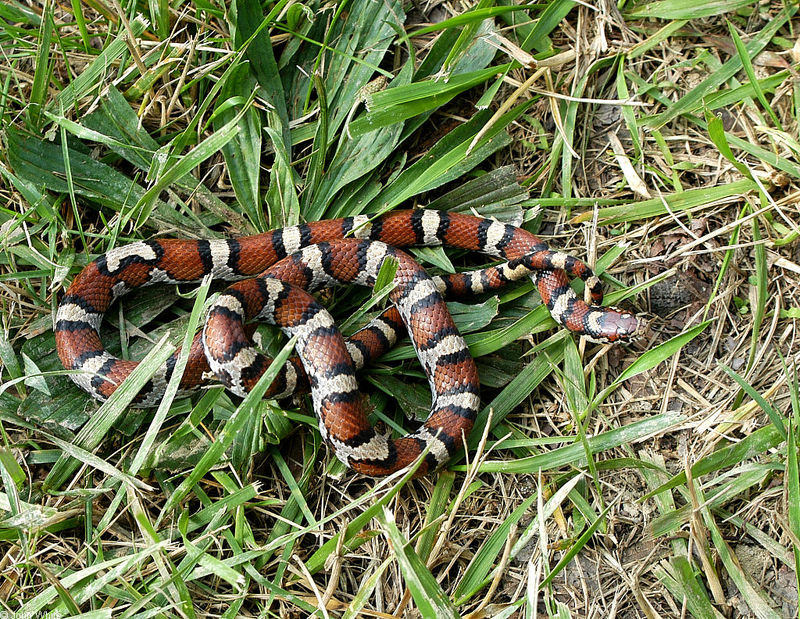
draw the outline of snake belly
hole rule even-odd
[[[523,277],[531,277],[556,323],[588,339],[603,342],[625,342],[638,336],[645,326],[633,315],[616,309],[585,304],[569,287],[569,276],[584,279],[596,305],[603,299],[599,279],[580,261],[561,252],[551,251],[541,239],[521,228],[475,216],[419,209],[393,212],[374,218],[364,215],[297,225],[239,239],[219,240],[162,239],[137,242],[112,249],[88,264],[74,280],[60,303],[55,320],[56,350],[65,368],[73,371],[70,379],[98,400],[105,401],[134,369],[138,362],[116,358],[104,348],[99,334],[103,314],[115,299],[140,286],[197,282],[206,275],[228,281],[252,277],[292,253],[313,244],[345,238],[382,241],[393,247],[442,245],[480,252],[508,262],[487,269],[432,278],[437,288],[447,296],[465,296],[496,290]],[[361,331],[351,336],[348,347],[358,368],[389,350],[403,329],[397,310],[390,308]],[[207,383],[208,366],[199,333],[191,345],[189,360],[181,380],[179,395],[188,394]],[[299,359],[295,358],[281,371],[267,393],[267,397],[282,397],[309,386]],[[145,407],[159,404],[180,352],[176,352],[139,393],[133,405]]]
[[[342,462],[359,473],[372,476],[389,475],[411,464],[428,450],[416,473],[421,476],[442,466],[469,435],[480,405],[478,376],[475,363],[448,310],[440,292],[425,270],[405,253],[380,242],[346,239],[309,245],[266,270],[262,275],[236,283],[224,291],[210,308],[202,336],[211,369],[231,391],[244,397],[269,365],[267,360],[250,343],[244,328],[245,322],[254,319],[277,325],[289,335],[297,335],[296,349],[310,382],[312,402],[322,436]],[[358,389],[352,355],[328,311],[306,291],[344,284],[373,286],[381,266],[389,256],[397,261],[394,287],[389,296],[407,330],[431,387],[432,405],[429,417],[414,433],[390,440],[375,431],[368,421],[365,400]]]

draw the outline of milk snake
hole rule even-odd
[[[394,212],[373,219],[365,215],[303,224],[232,240],[192,240],[162,239],[132,243],[108,251],[87,265],[72,283],[59,306],[55,320],[56,352],[75,383],[99,400],[107,399],[137,364],[116,358],[105,350],[98,334],[103,314],[115,299],[138,287],[160,283],[196,282],[209,273],[217,280],[245,280],[228,288],[211,307],[204,331],[195,338],[180,386],[183,394],[206,383],[209,366],[223,383],[240,396],[249,391],[270,363],[249,344],[244,322],[256,317],[297,335],[297,357],[285,366],[268,391],[268,397],[281,398],[307,386],[307,375],[322,435],[346,464],[367,475],[386,475],[405,467],[429,448],[417,474],[436,469],[446,461],[470,431],[479,407],[478,380],[474,362],[450,317],[441,295],[477,294],[501,288],[509,282],[530,276],[556,322],[593,341],[608,342],[626,341],[638,336],[644,327],[632,313],[585,304],[569,287],[568,276],[583,278],[596,304],[603,299],[599,279],[578,259],[549,249],[539,238],[521,228],[474,216],[420,209]],[[388,441],[369,426],[353,372],[383,354],[397,341],[404,323],[430,382],[433,398],[431,415],[415,434]],[[371,285],[387,255],[398,261],[391,307],[345,343],[328,312],[305,291],[341,283]],[[480,252],[507,262],[487,269],[432,278],[399,247],[443,245]],[[157,406],[174,368],[179,350],[159,370],[134,401],[137,406]]]

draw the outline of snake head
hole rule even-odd
[[[594,308],[587,317],[592,335],[584,336],[587,340],[598,343],[625,343],[634,341],[644,336],[648,332],[649,322],[642,316],[638,316],[615,307]]]

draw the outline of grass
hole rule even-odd
[[[797,617],[800,564],[800,483],[798,479],[797,268],[800,88],[796,87],[798,8],[792,3],[658,1],[597,6],[558,0],[522,5],[481,1],[455,13],[449,5],[352,0],[342,3],[117,1],[0,4],[0,297],[3,329],[0,336],[0,609],[11,616],[324,617]],[[184,290],[151,287],[126,298],[108,312],[103,339],[116,354],[145,360],[122,389],[101,406],[72,384],[55,356],[51,317],[68,282],[94,256],[131,241],[162,236],[205,238],[249,234],[302,221],[389,211],[404,204],[474,212],[523,225],[594,265],[607,284],[609,300],[645,314],[652,323],[647,338],[625,347],[596,346],[557,331],[530,284],[450,307],[480,367],[484,408],[466,449],[440,474],[412,482],[410,471],[377,481],[347,473],[322,444],[306,397],[286,409],[255,394],[241,402],[214,387],[190,400],[169,395],[156,412],[128,408],[136,390],[201,322],[210,283]],[[429,397],[410,345],[405,341],[361,375],[377,422],[397,433],[427,411]],[[326,291],[324,301],[350,328],[377,310],[367,291]],[[482,258],[425,247],[414,252],[433,271],[474,268]],[[286,356],[291,346],[262,327],[262,345]]]

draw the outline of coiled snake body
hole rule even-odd
[[[211,307],[203,332],[194,339],[180,387],[187,392],[205,383],[209,368],[239,396],[249,391],[270,363],[249,344],[243,322],[253,318],[268,321],[297,336],[297,357],[285,366],[268,391],[268,397],[281,398],[309,385],[321,433],[344,463],[367,475],[386,475],[403,468],[429,448],[418,474],[441,467],[469,433],[479,408],[478,379],[473,359],[447,311],[442,295],[476,294],[498,289],[510,282],[530,276],[556,322],[593,341],[612,342],[629,340],[641,333],[642,325],[631,313],[585,304],[568,286],[568,277],[584,278],[596,304],[602,300],[599,280],[586,265],[570,256],[549,250],[540,239],[521,228],[474,216],[420,209],[394,212],[375,219],[361,216],[303,224],[240,239],[203,241],[166,239],[138,242],[112,249],[89,264],[75,279],[58,307],[55,328],[57,353],[74,382],[98,400],[106,400],[137,364],[117,358],[106,352],[98,335],[103,314],[115,299],[137,287],[155,284],[196,282],[206,275],[225,280],[247,279],[228,288]],[[398,338],[403,323],[428,376],[433,396],[432,413],[416,433],[389,441],[370,427],[353,372],[386,352]],[[386,257],[398,260],[391,307],[346,342],[323,307],[303,289],[312,290],[341,283],[371,285]],[[488,269],[433,278],[398,247],[444,245],[480,252],[507,262]],[[159,402],[179,356],[177,351],[137,396],[137,406],[153,406]]]

